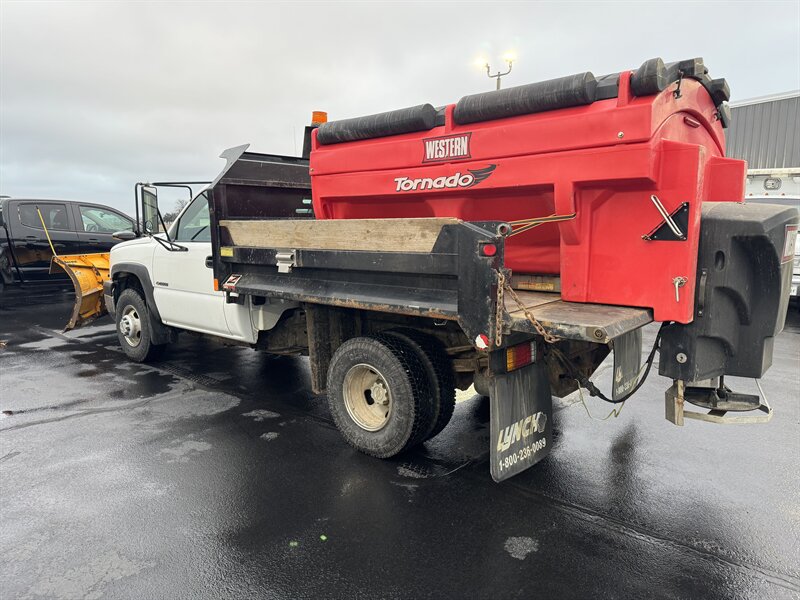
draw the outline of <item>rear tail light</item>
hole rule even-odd
[[[483,256],[492,257],[497,254],[497,245],[489,243],[491,244],[486,244],[482,245],[480,251]]]
[[[533,363],[536,355],[534,341],[530,341],[506,349],[506,371],[509,372],[520,368],[529,364]]]

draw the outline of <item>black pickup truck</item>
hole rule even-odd
[[[114,209],[103,205],[77,201],[0,198],[0,289],[7,285],[22,284],[60,280],[69,283],[66,273],[60,271],[49,274],[52,252],[42,224],[43,219],[55,250],[59,254],[74,254],[108,252],[119,240],[112,237],[113,233],[125,230],[133,231],[133,219]]]

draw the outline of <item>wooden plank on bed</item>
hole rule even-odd
[[[227,230],[234,246],[277,248],[282,249],[321,249],[390,252],[431,252],[442,227],[449,224],[458,224],[460,220],[453,218],[413,218],[407,219],[287,220],[222,220],[219,224]]]

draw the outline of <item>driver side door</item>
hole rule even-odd
[[[207,194],[203,192],[194,198],[180,216],[172,230],[175,242],[188,249],[184,251],[169,250],[161,245],[157,245],[153,259],[153,274],[154,296],[162,321],[168,325],[190,330],[226,337],[230,336],[224,313],[225,301],[224,291],[214,291],[209,208]]]

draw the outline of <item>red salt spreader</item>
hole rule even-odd
[[[508,224],[504,257],[515,289],[557,291],[565,302],[651,308],[654,320],[666,323],[662,331],[660,374],[689,383],[726,374],[759,378],[771,363],[772,341],[785,320],[798,215],[794,208],[743,204],[746,162],[725,157],[725,130],[730,119],[727,81],[710,77],[701,57],[666,64],[659,58],[646,61],[636,70],[596,77],[591,72],[464,97],[454,104],[436,108],[429,104],[369,116],[325,123],[313,133],[310,160],[314,212],[317,219],[456,217],[465,221],[501,221]],[[715,394],[726,393],[721,382]]]
[[[427,104],[374,117],[377,126],[370,132],[358,127],[359,119],[328,124],[319,130],[311,157],[314,209],[318,219],[457,217],[467,221],[502,221],[518,223],[506,244],[506,265],[516,275],[557,276],[563,300],[653,308],[655,320],[685,323],[693,321],[697,258],[703,203],[742,201],[746,162],[724,157],[728,88],[724,79],[710,80],[701,58],[665,66],[660,60],[649,61],[638,70],[597,78],[590,73],[465,97],[438,110]],[[555,220],[527,229],[526,221],[544,218]],[[393,132],[392,125],[404,130],[393,135],[376,135]]]

